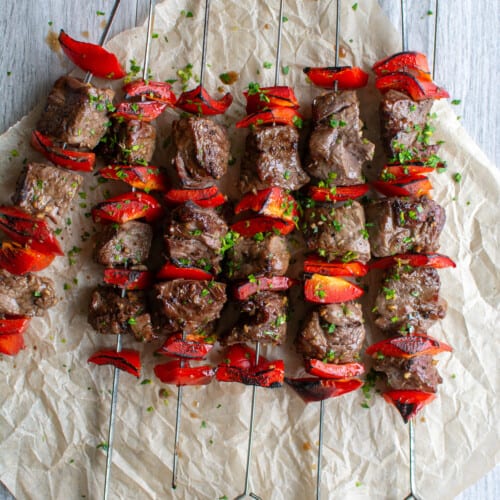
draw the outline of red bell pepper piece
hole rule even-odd
[[[210,383],[215,375],[215,371],[213,367],[209,365],[197,366],[191,367],[188,361],[174,360],[154,367],[154,373],[163,383],[170,384],[175,384],[176,386],[195,385],[206,385]]]
[[[199,360],[204,359],[213,348],[213,343],[209,343],[197,340],[194,340],[187,334],[184,339],[181,333],[170,335],[162,346],[156,352],[159,354],[175,357],[190,359],[195,359]],[[194,338],[198,338],[198,336],[194,336]]]
[[[330,202],[345,201],[351,199],[355,199],[365,195],[369,189],[369,184],[358,184],[360,185],[346,186],[337,186],[333,188],[313,186],[309,188],[309,195],[313,200],[321,202],[332,201]]]
[[[22,246],[15,242],[6,241],[2,243],[0,250],[0,268],[4,269],[12,274],[21,275],[31,272],[37,272],[42,270],[49,266],[54,259],[55,255],[39,252],[27,246]]]
[[[102,46],[85,42],[81,42],[74,39],[61,30],[58,39],[64,52],[68,58],[82,70],[91,72],[96,77],[111,79],[119,79],[125,77],[126,73],[115,55],[104,49]]]
[[[47,224],[44,220],[35,218],[18,208],[13,207],[4,206],[0,208],[0,229],[14,241],[21,244],[27,245],[32,249],[47,254],[64,255],[59,243]]]
[[[413,74],[423,80],[431,81],[432,79],[426,55],[422,53],[410,51],[411,52],[401,52],[391,55],[376,62],[372,68],[376,75],[380,77],[390,73],[404,72]]]
[[[224,363],[229,366],[243,369],[248,370],[255,366],[256,356],[255,350],[245,344],[240,343],[229,346],[225,353]],[[260,356],[259,360],[266,362],[268,361],[264,356]]]
[[[396,264],[401,266],[408,265],[414,267],[432,267],[436,269],[451,267],[457,267],[453,260],[446,256],[441,254],[431,254],[427,255],[423,254],[396,254],[396,255],[385,257],[371,261],[369,265],[370,269],[386,269]]]
[[[237,285],[234,289],[234,298],[241,301],[249,299],[248,298],[256,293],[263,291],[283,291],[288,289],[293,285],[297,283],[297,281],[286,276],[274,276],[272,277],[257,277],[251,281],[244,282]]]
[[[296,109],[288,107],[279,107],[253,113],[236,123],[236,128],[246,128],[252,126],[258,126],[270,124],[280,124],[294,126],[301,128],[302,124],[302,116]]]
[[[364,384],[360,379],[354,378],[346,380],[323,379],[312,377],[306,377],[304,378],[285,378],[285,382],[291,386],[295,390],[305,403],[315,402],[325,400],[333,397],[337,397],[356,390]]]
[[[394,405],[401,415],[405,423],[416,416],[424,406],[428,404],[434,400],[436,396],[435,394],[416,390],[394,390],[383,393],[383,397],[387,402]]]
[[[380,177],[381,181],[396,180],[406,180],[416,175],[432,172],[436,169],[433,167],[427,166],[423,164],[406,164],[404,165],[395,165],[385,166],[381,172]]]
[[[270,109],[282,107],[287,107],[295,109],[299,109],[299,103],[292,88],[287,86],[259,87],[254,89],[252,85],[252,88],[244,92],[245,97],[247,102],[246,107],[247,114],[255,113],[266,109]]]
[[[95,154],[91,152],[76,151],[55,146],[50,138],[42,134],[38,130],[33,130],[31,138],[31,146],[42,154],[48,160],[61,167],[76,171],[90,172],[94,168],[96,160]]]
[[[204,208],[219,206],[226,202],[226,198],[219,190],[217,186],[210,186],[212,187],[201,189],[172,189],[166,192],[164,198],[168,204],[179,204],[191,201]]]
[[[112,222],[122,224],[132,220],[143,218],[148,222],[154,221],[161,217],[163,213],[161,206],[155,198],[150,195],[143,192],[129,192],[109,199],[98,204],[92,209],[92,215],[94,222],[103,222],[101,223]]]
[[[305,359],[305,368],[307,372],[320,378],[335,379],[346,379],[358,376],[365,372],[365,366],[361,363],[355,362],[338,364],[330,363],[326,363],[320,360],[312,358]]]
[[[141,271],[126,269],[109,268],[104,270],[104,283],[116,286],[126,290],[144,290],[150,288],[153,283],[153,274],[148,271]]]
[[[227,200],[226,196],[219,192],[217,194],[209,198],[202,199],[194,201],[194,203],[203,208],[214,208],[223,205]]]
[[[151,122],[157,118],[167,109],[168,105],[162,102],[156,101],[127,102],[123,102],[119,103],[112,115],[115,118],[121,118],[127,121],[132,120],[137,120],[147,122]]]
[[[245,368],[229,365],[226,363],[219,364],[216,375],[216,379],[221,382],[236,382],[248,385],[270,388],[277,388],[283,386],[285,368],[283,360],[275,360],[271,361],[265,360],[259,360],[258,365]]]
[[[176,102],[176,97],[172,90],[171,85],[166,82],[150,81],[151,80],[146,81],[142,79],[139,79],[132,81],[123,86],[123,90],[125,94],[125,99],[128,99],[136,97],[143,97],[147,100],[158,101],[171,106],[174,106]]]
[[[427,99],[434,99],[449,98],[448,92],[444,89],[437,86],[434,82],[420,79],[409,73],[399,72],[397,73],[391,73],[381,77],[377,78],[375,84],[378,90],[383,94],[392,89],[401,91],[407,94],[415,101],[419,101]]]
[[[374,357],[383,356],[407,358],[423,355],[434,355],[443,352],[451,352],[452,348],[448,344],[441,342],[436,339],[425,334],[413,334],[404,336],[390,338],[376,343],[367,348],[366,354]]]
[[[15,333],[13,334],[4,334],[0,335],[0,354],[10,355],[13,356],[19,353],[19,351],[25,348],[24,337],[23,333]]]
[[[364,290],[360,287],[348,281],[341,278],[329,276],[325,276],[318,274],[313,274],[312,277],[306,280],[304,286],[305,297],[309,302],[327,304],[340,303],[355,299],[364,294]]]
[[[9,335],[22,334],[26,331],[30,321],[30,318],[22,316],[11,315],[0,318],[0,335]]]
[[[266,216],[258,216],[239,221],[231,225],[231,230],[241,235],[241,236],[249,238],[258,233],[274,232],[281,235],[287,235],[295,229],[295,225],[294,223]]]
[[[313,68],[307,67],[302,70],[308,77],[314,85],[327,89],[333,89],[335,86],[335,82],[338,82],[338,89],[340,90],[360,88],[366,86],[369,77],[368,73],[364,72],[361,68],[345,66],[346,67],[321,67]]]
[[[149,166],[136,166],[110,165],[103,168],[99,171],[99,175],[104,178],[122,181],[131,186],[146,191],[167,191],[168,187],[168,179],[165,173],[159,167]]]
[[[202,269],[195,267],[180,267],[173,264],[169,262],[166,262],[157,274],[156,278],[159,280],[181,279],[206,280],[211,280],[215,277],[210,273]]]
[[[319,256],[313,255],[308,256],[304,262],[304,272],[309,273],[315,273],[330,276],[347,276],[358,277],[365,276],[368,272],[368,266],[358,261],[345,262],[339,261],[333,261],[329,262]]]
[[[217,100],[211,97],[205,89],[200,85],[193,90],[182,93],[176,103],[176,107],[186,112],[194,114],[208,116],[222,114],[226,111],[233,101],[233,97],[230,93],[226,93],[221,99]]]
[[[384,181],[373,181],[372,184],[375,189],[386,196],[407,196],[420,197],[428,194],[433,188],[431,183],[426,176],[416,175],[411,175],[404,178]]]
[[[112,350],[105,350],[107,349],[97,351],[88,358],[88,362],[100,365],[112,365],[119,369],[131,374],[138,378],[140,375],[141,366],[140,355],[137,350],[128,349],[124,349],[119,352]]]

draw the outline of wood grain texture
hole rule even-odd
[[[72,67],[60,55],[48,49],[46,38],[62,27],[80,39],[98,40],[106,16],[97,15],[98,11],[110,13],[113,0],[89,0],[82,2],[63,0],[2,0],[0,22],[1,67],[0,72],[0,92],[4,99],[3,111],[0,115],[0,134],[14,124],[45,98],[54,81]],[[497,141],[498,129],[496,121],[499,113],[498,84],[498,38],[500,7],[498,0],[483,0],[479,2],[467,0],[456,0],[439,3],[438,45],[435,80],[448,89],[453,99],[461,100],[456,110],[465,128],[492,161],[496,162],[500,157],[500,146]],[[436,8],[433,0],[406,1],[408,12],[408,48],[432,54],[434,21]],[[456,498],[460,500],[487,500],[500,498],[500,467],[498,467]],[[144,21],[148,2],[137,0],[122,0],[119,12],[110,34],[110,36]],[[395,26],[400,27],[400,0],[379,0]],[[2,491],[0,483],[0,500],[7,500],[13,497]],[[82,4],[88,14],[82,15]]]

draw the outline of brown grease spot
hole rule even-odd
[[[226,81],[224,83],[231,85],[237,81],[238,81],[239,77],[239,73],[235,71],[227,71],[229,72],[225,73],[225,79]]]
[[[90,34],[89,35],[89,31],[82,31],[81,33],[82,37],[87,38],[89,38]]]
[[[339,49],[339,57],[341,58],[345,58],[347,55],[347,51],[345,47],[341,45]]]
[[[195,400],[192,402],[192,406],[195,408],[198,408],[200,404],[199,401]]]
[[[55,32],[51,30],[50,29],[45,39],[45,41],[51,50],[55,52],[60,52],[61,48],[60,44],[58,40],[58,34]]]
[[[107,20],[105,19],[103,19],[100,24],[101,29],[105,30],[103,29],[105,29],[107,24]]]
[[[190,412],[190,417],[193,418],[201,418],[200,415],[194,412]]]
[[[159,397],[165,399],[169,397],[169,393],[167,389],[163,388],[159,390]]]
[[[302,446],[303,451],[307,451],[311,450],[312,447],[310,442],[304,442]]]
[[[265,25],[264,23],[263,29],[270,29],[270,26],[267,22]]]

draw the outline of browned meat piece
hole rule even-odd
[[[316,310],[312,311],[306,322],[304,327],[298,334],[295,340],[297,351],[301,353],[307,358],[315,358],[331,363],[341,363],[352,362],[359,359],[359,352],[364,341],[365,335],[361,305],[355,302],[349,302],[342,304],[333,304],[321,306]]]
[[[396,159],[402,163],[424,159],[437,152],[439,146],[428,144],[430,138],[424,134],[430,111],[434,101],[432,99],[415,102],[408,95],[395,90],[391,90],[383,96],[380,106],[380,113],[382,138],[388,157]]]
[[[48,309],[57,303],[53,281],[48,278],[38,276],[32,273],[28,273],[22,276],[17,276],[12,274],[5,270],[0,269],[0,314],[9,315],[36,316],[41,316]]]
[[[145,223],[135,221],[131,221],[122,225],[112,224],[106,225],[98,235],[94,252],[94,261],[107,267],[130,266],[144,263],[148,258],[152,240],[153,233],[150,225]]]
[[[48,97],[46,105],[36,127],[42,134],[50,136],[56,140],[72,147],[94,149],[106,131],[108,122],[107,107],[112,102],[115,92],[111,89],[101,89],[69,76],[62,76],[56,82]]]
[[[139,341],[149,342],[156,338],[152,325],[145,294],[143,291],[127,291],[125,297],[122,297],[122,291],[111,287],[99,286],[92,294],[88,312],[88,321],[95,330],[102,334],[132,334]]]
[[[359,102],[355,91],[344,91],[336,93],[334,92],[325,94],[314,99],[312,107],[313,117],[316,123],[309,140],[309,151],[310,159],[306,167],[307,172],[313,177],[339,185],[351,185],[363,183],[364,179],[362,171],[363,164],[373,158],[375,146],[369,140],[363,139],[361,132],[363,125],[359,117]]]
[[[302,168],[298,151],[299,134],[295,126],[277,125],[268,127],[260,127],[250,132],[246,139],[245,155],[242,162],[241,173],[241,191],[245,192],[267,188],[271,186],[276,186],[291,190],[297,190],[311,180]]]
[[[445,315],[447,307],[446,301],[439,297],[440,279],[437,270],[430,268],[417,268],[395,265],[387,270],[380,289],[376,298],[374,310],[375,324],[382,330],[390,334],[419,332],[424,334],[436,320],[442,319]]]
[[[201,208],[190,201],[173,209],[165,226],[164,239],[168,256],[173,263],[182,266],[193,266],[218,274],[221,269],[220,263],[222,259],[221,249],[222,241],[228,230],[227,224],[215,210],[207,208]]]
[[[23,170],[17,182],[16,191],[12,198],[13,204],[23,209],[30,214],[40,218],[49,217],[54,223],[58,223],[65,215],[79,187],[83,181],[83,177],[79,174],[50,165],[37,163],[29,163]]]
[[[209,323],[219,318],[222,309],[227,299],[226,294],[226,285],[220,282],[196,280],[178,279],[159,283],[154,286],[156,314],[155,318],[162,333],[170,334],[180,331],[191,332],[202,328]]]
[[[329,260],[342,259],[346,261],[355,260],[366,262],[370,259],[370,246],[365,228],[365,219],[363,207],[356,200],[351,204],[347,204],[335,209],[331,204],[319,205],[305,209],[301,225],[304,232],[307,245],[309,249],[315,251],[321,256]]]
[[[188,188],[203,188],[214,184],[214,179],[219,179],[226,173],[229,160],[230,145],[226,129],[211,119],[191,116],[173,122],[172,129],[174,143],[177,151],[173,161],[182,185]]]
[[[287,310],[288,300],[286,296],[279,293],[266,291],[258,293],[252,296],[246,301],[242,302],[240,308],[241,313],[237,324],[225,338],[221,339],[221,342],[226,345],[242,342],[259,342],[265,344],[269,344],[278,345],[284,342],[286,336],[287,324]]]
[[[256,275],[281,276],[285,275],[289,265],[290,255],[285,237],[277,235],[270,235],[257,242],[254,238],[238,238],[234,246],[228,253],[228,277],[232,279],[246,279],[250,275]]]
[[[372,254],[376,257],[382,257],[410,251],[424,253],[432,253],[437,251],[439,247],[439,236],[444,226],[446,217],[444,209],[434,201],[425,197],[417,199],[386,198],[373,202],[365,208],[368,229]]]
[[[435,365],[435,362],[430,355],[423,355],[408,359],[395,357],[377,358],[374,363],[373,369],[386,375],[388,384],[392,390],[416,390],[436,393],[438,385],[442,383],[442,378],[440,377]]]

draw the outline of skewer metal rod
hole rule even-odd
[[[282,35],[283,17],[283,13],[284,1],[280,0],[279,15],[278,33],[277,40],[276,59],[275,68],[275,74],[274,85],[277,86],[279,85],[280,75],[280,71],[281,49]]]
[[[316,500],[320,500],[321,488],[321,481],[322,459],[323,436],[324,418],[324,413],[325,403],[323,399],[320,403],[319,433],[318,451],[317,464],[316,491]]]
[[[143,79],[146,80],[148,79],[148,70],[150,55],[150,50],[152,35],[153,26],[154,4],[154,0],[150,0],[149,3],[148,19],[147,30],[147,34],[145,50],[143,72]]]
[[[340,48],[339,44],[340,30],[340,25],[341,11],[340,13],[341,8],[341,4],[340,0],[336,0],[336,23],[335,46],[335,66],[338,67],[339,65],[339,60]],[[337,81],[336,84],[337,86]]]
[[[405,0],[401,0],[401,23],[402,45],[402,51],[407,51],[408,49],[407,43],[406,22],[406,11]]]
[[[437,43],[438,29],[438,22],[439,4],[439,0],[435,0],[435,11],[434,16],[435,14],[434,23],[434,33],[433,54],[433,58],[432,75],[435,79],[436,65]]]
[[[207,44],[209,23],[210,5],[210,0],[206,0],[205,4],[204,27],[202,45],[202,53],[200,73],[200,86],[203,86],[205,73],[206,62]]]
[[[409,437],[409,459],[410,481],[410,492],[408,496],[406,496],[404,500],[419,500],[416,494],[415,477],[415,444],[414,421],[412,418],[408,423]]]

